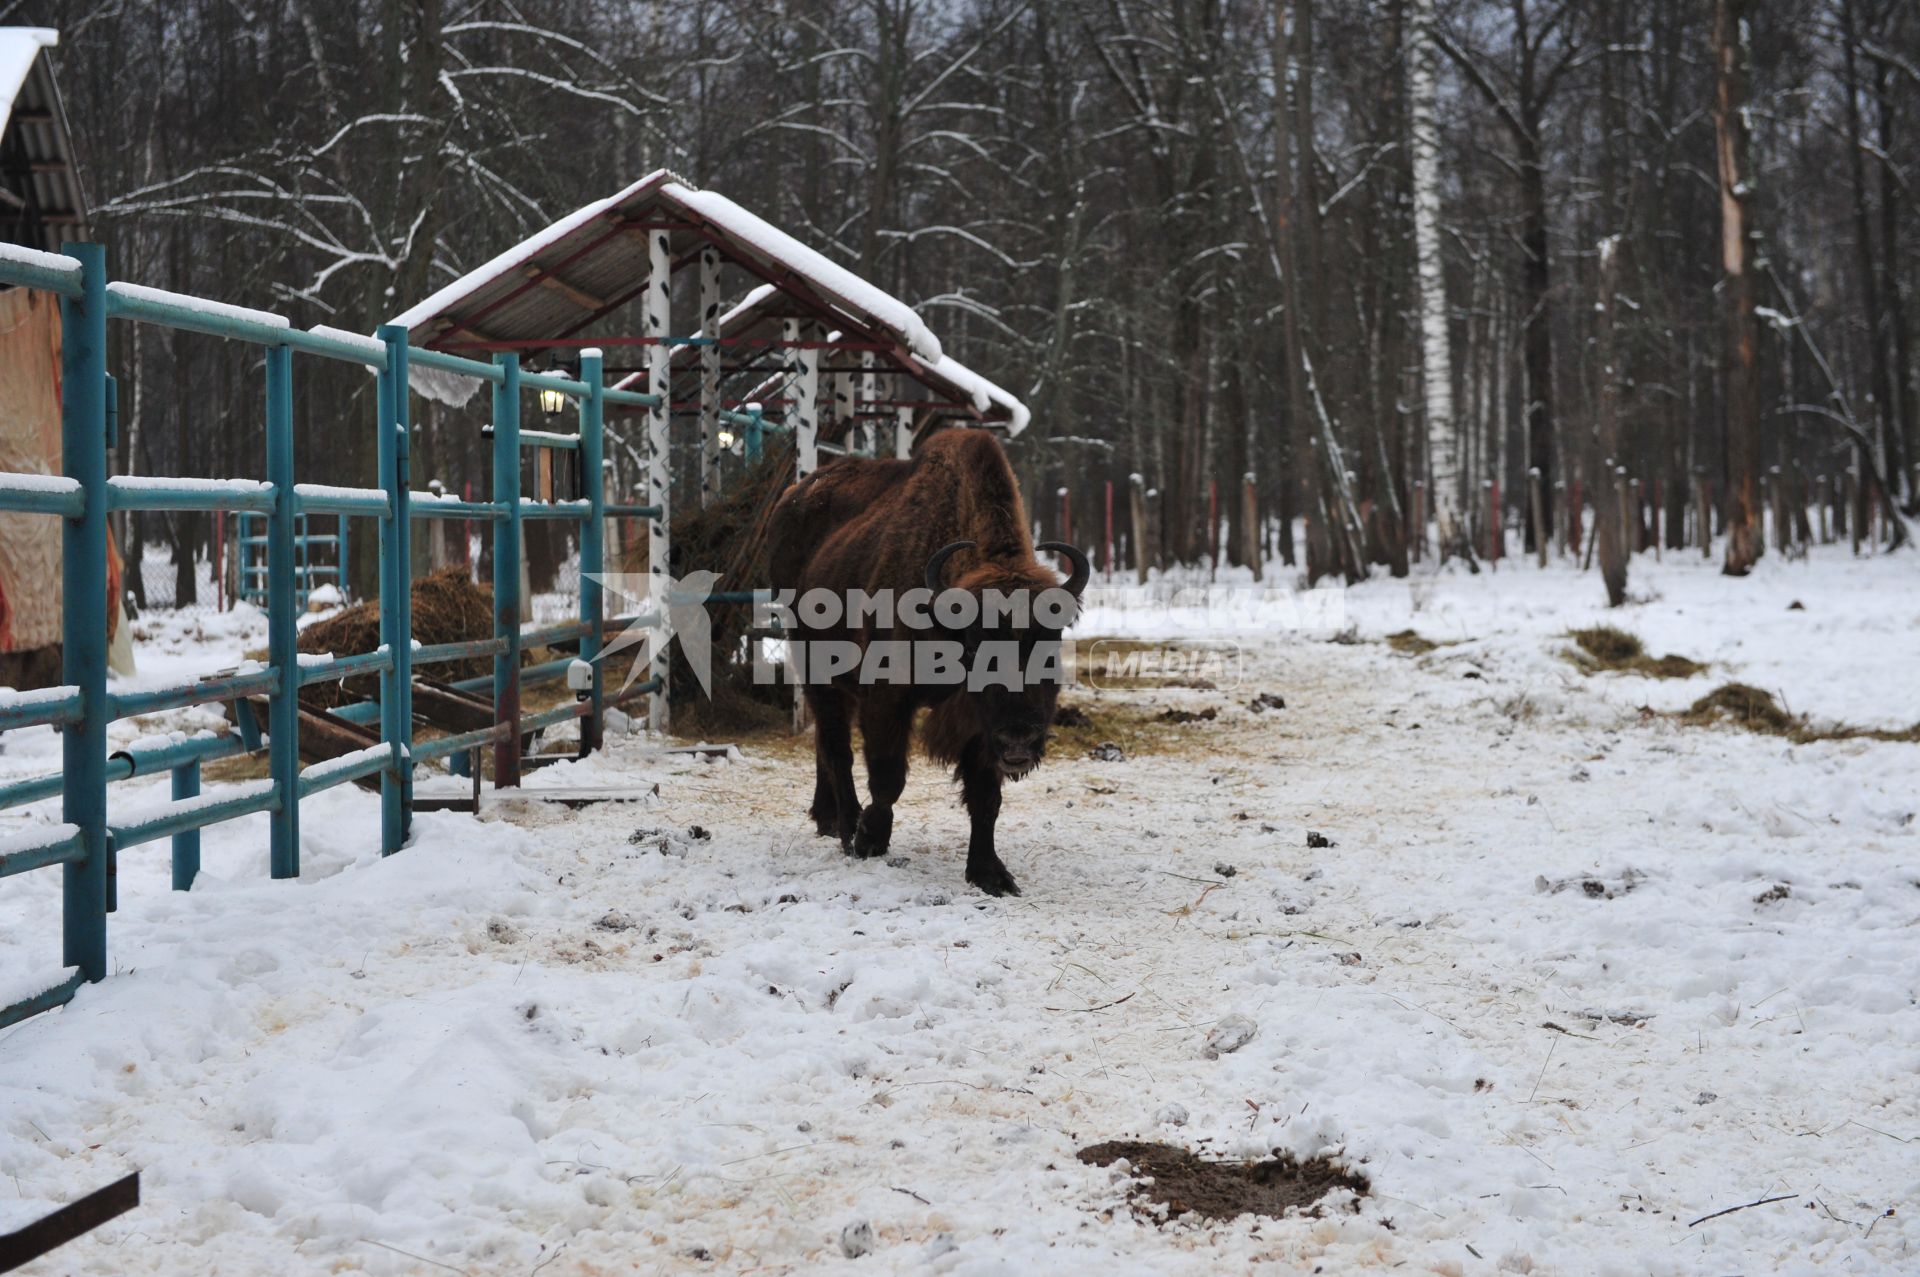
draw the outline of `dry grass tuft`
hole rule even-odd
[[[1725,722],[1752,731],[1788,737],[1806,728],[1805,721],[1788,714],[1770,693],[1746,684],[1734,682],[1725,684],[1699,699],[1681,716],[1682,720],[1699,726]]]
[[[1408,629],[1387,636],[1385,641],[1392,650],[1405,654],[1417,656],[1430,653],[1442,645],[1426,638],[1412,630]]]
[[[1805,716],[1794,716],[1784,709],[1770,693],[1743,683],[1728,683],[1699,699],[1685,712],[1677,716],[1681,722],[1696,726],[1726,724],[1763,734],[1778,736],[1799,744],[1823,741],[1870,740],[1889,742],[1920,743],[1920,723],[1905,729],[1859,728],[1840,723],[1816,728]]]
[[[1578,647],[1566,653],[1567,658],[1588,675],[1606,672],[1632,673],[1655,678],[1689,678],[1705,671],[1705,665],[1682,656],[1670,654],[1656,658],[1649,655],[1640,640],[1630,633],[1610,626],[1598,626],[1571,631],[1569,635]]]

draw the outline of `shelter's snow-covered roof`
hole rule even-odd
[[[695,189],[664,168],[651,173],[611,197],[584,206],[446,286],[390,321],[411,328],[451,318],[469,302],[485,305],[497,314],[524,290],[522,282],[529,271],[557,271],[558,263],[541,257],[571,259],[589,254],[596,246],[620,243],[616,234],[595,235],[602,225],[642,220],[647,212],[664,212],[711,229],[744,267],[756,273],[792,276],[850,318],[883,329],[918,359],[936,362],[942,353],[939,341],[912,308],[720,194]],[[606,255],[623,257],[620,268],[626,276],[644,276],[644,264],[635,272],[632,259],[645,260],[644,246],[625,246]],[[511,291],[498,287],[504,280],[512,285]],[[568,285],[579,293],[586,285]]]
[[[57,47],[59,39],[57,29],[30,27],[0,27],[0,127],[8,120],[35,61],[42,49]]]

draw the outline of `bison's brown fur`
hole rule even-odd
[[[830,463],[788,490],[769,518],[770,574],[775,590],[892,593],[896,598],[925,584],[929,560],[945,546],[973,542],[953,555],[943,574],[946,585],[978,594],[988,589],[1036,596],[1059,582],[1036,558],[1014,474],[998,442],[986,431],[951,429],[925,439],[912,460],[842,460]],[[889,844],[893,807],[904,786],[914,713],[929,708],[921,738],[932,758],[955,767],[972,823],[966,878],[993,895],[1019,893],[993,845],[1003,779],[1018,779],[1040,762],[1058,691],[1056,682],[1025,684],[1019,689],[858,683],[857,672],[805,690],[816,724],[816,790],[810,811],[821,834],[838,836],[854,856],[882,855]],[[908,628],[897,616],[890,630],[879,633],[872,624],[796,630],[802,641],[849,639],[864,649],[873,640],[940,637]],[[988,639],[1017,641],[1024,658],[1036,643],[1058,641],[1058,632],[1034,626],[969,632],[970,644]],[[851,727],[858,719],[869,776],[870,805],[862,811],[852,778]],[[1085,584],[1084,556],[1076,556],[1075,591]]]

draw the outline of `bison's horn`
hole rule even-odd
[[[1051,551],[1062,554],[1072,562],[1072,571],[1064,587],[1074,598],[1079,599],[1090,579],[1091,568],[1088,556],[1077,547],[1062,542],[1046,542],[1035,546],[1036,553]]]
[[[953,542],[938,550],[929,560],[926,567],[926,585],[930,592],[938,594],[945,588],[942,579],[945,564],[950,557],[961,550],[972,548],[977,544],[971,540]]]

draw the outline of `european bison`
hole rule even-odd
[[[841,616],[829,623],[799,607],[792,637],[805,642],[814,669],[804,691],[816,722],[816,787],[810,811],[820,835],[836,837],[857,858],[884,855],[890,841],[894,806],[904,787],[915,712],[929,707],[921,739],[933,759],[954,766],[971,823],[965,879],[992,896],[1021,894],[993,844],[1003,781],[1021,779],[1041,762],[1056,705],[1059,635],[1091,575],[1087,557],[1074,547],[1049,543],[1036,549],[1058,551],[1073,564],[1064,586],[1035,556],[1014,474],[997,440],[983,429],[948,429],[926,439],[912,460],[841,460],[826,465],[787,491],[770,516],[771,578],[775,590],[824,591],[845,601],[853,590],[894,599],[892,615]],[[998,658],[1022,677],[984,683],[929,680],[920,662],[935,645],[963,654],[969,667]],[[851,727],[856,717],[863,737],[871,804],[861,810],[852,773]],[[818,682],[823,644],[859,652],[862,664]],[[967,623],[966,599],[948,595],[945,626],[910,606],[944,590],[964,591],[974,605]],[[875,663],[905,644],[912,675],[873,681]],[[1024,676],[1051,656],[1056,677]]]

